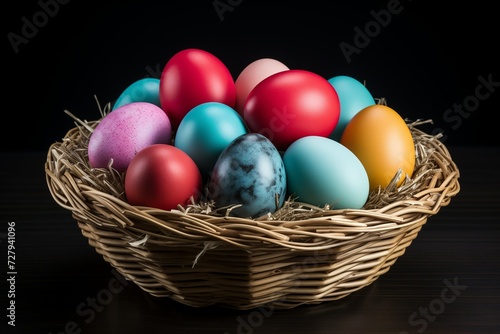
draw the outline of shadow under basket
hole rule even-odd
[[[169,211],[152,208],[132,206],[126,202],[123,185],[124,175],[111,168],[91,168],[88,163],[87,148],[89,136],[99,121],[77,123],[60,142],[53,143],[49,148],[45,168],[47,184],[53,198],[64,209],[70,210],[79,227],[91,246],[124,277],[155,297],[166,297],[194,308],[215,305],[244,310],[266,305],[282,309],[340,299],[368,285],[387,272],[417,236],[429,217],[436,214],[460,191],[459,172],[446,147],[437,137],[426,134],[418,128],[422,120],[407,124],[414,138],[416,153],[416,163],[413,175],[396,188],[393,183],[386,189],[372,192],[364,208],[355,210],[336,210],[328,207],[320,208],[289,200],[277,212],[255,219],[234,218],[207,205],[195,204]]]

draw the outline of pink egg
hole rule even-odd
[[[131,160],[139,151],[148,146],[160,143],[167,144],[171,143],[172,135],[172,127],[169,119],[165,112],[159,107],[152,103],[146,102],[133,102],[117,108],[104,116],[91,134],[88,145],[88,156],[91,167],[98,168],[107,168],[112,159],[112,167],[120,172],[124,172],[127,168]]]
[[[236,95],[236,101],[235,110],[241,115],[243,114],[243,110],[246,98],[252,89],[261,81],[267,77],[275,73],[287,70],[290,70],[286,65],[276,59],[268,58],[262,58],[252,62],[244,68],[235,81]]]

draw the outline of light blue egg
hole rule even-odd
[[[361,209],[366,202],[369,194],[369,180],[366,170],[358,158],[348,149],[338,142],[329,138],[318,136],[305,136],[292,143],[285,152],[283,158],[287,179],[287,188],[289,195],[296,197],[298,201],[307,203],[321,207],[328,205],[334,209]]]
[[[353,116],[358,113],[362,109],[376,103],[371,93],[363,83],[352,77],[343,75],[339,75],[331,78],[328,80],[335,89],[338,95],[340,104],[340,115],[338,123],[336,127],[329,137],[337,141],[340,141],[341,136],[346,126]]]
[[[132,102],[148,102],[156,105],[161,108],[160,100],[159,95],[159,86],[160,80],[156,78],[144,78],[138,80],[134,82],[125,89],[118,98],[115,102],[112,109],[113,110],[123,105],[128,104]]]
[[[198,105],[191,109],[183,118],[176,131],[174,141],[174,145],[188,154],[195,162],[200,170],[204,179],[208,179],[208,176],[220,154],[235,138],[243,134],[247,133],[247,128],[243,120],[236,110],[225,104],[218,102],[207,102]]]
[[[214,167],[207,189],[209,199],[213,200],[218,208],[238,204],[243,205],[232,210],[230,214],[234,216],[251,218],[255,218],[269,213],[273,213],[283,205],[286,194],[286,175],[283,161],[279,152],[269,139],[258,133],[247,133],[236,138],[220,155]]]

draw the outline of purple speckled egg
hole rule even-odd
[[[125,172],[132,158],[142,149],[153,144],[170,144],[172,137],[172,128],[170,120],[164,111],[158,106],[152,103],[146,102],[134,102],[122,106],[110,112],[103,117],[95,128],[89,139],[88,148],[88,156],[91,167],[98,168],[107,168],[112,158],[112,167],[120,172]]]

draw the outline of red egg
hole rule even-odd
[[[188,204],[192,195],[195,201],[200,197],[202,186],[202,179],[200,171],[193,160],[183,151],[169,144],[154,144],[139,151],[132,159],[126,171],[125,178],[125,193],[127,200],[131,205],[152,207],[167,210],[175,209],[179,204],[184,206]]]
[[[243,116],[251,131],[260,133],[267,137],[279,150],[284,151],[292,143],[299,138],[311,135],[328,137],[336,126],[340,116],[340,104],[338,95],[335,89],[326,79],[315,73],[304,70],[293,69],[272,74],[257,84],[248,95],[243,112]]]
[[[185,114],[194,107],[205,102],[219,102],[234,108],[236,99],[236,92],[234,80],[229,70],[221,60],[207,51],[191,48],[180,51],[170,58],[163,69],[160,80],[160,102],[163,110],[166,112],[176,129]]]

